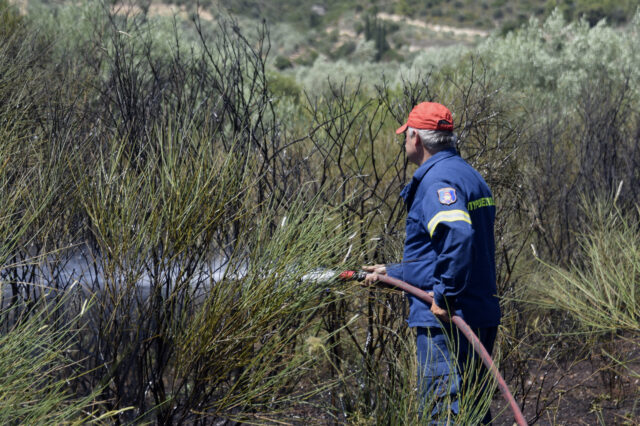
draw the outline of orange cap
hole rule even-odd
[[[453,125],[452,114],[448,108],[441,104],[433,102],[422,102],[414,107],[410,113],[407,122],[396,130],[397,135],[403,133],[410,127],[418,129],[435,130],[442,130],[453,131]]]

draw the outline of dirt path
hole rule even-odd
[[[429,24],[423,21],[409,18],[399,15],[381,12],[377,14],[377,18],[379,19],[408,24],[414,26],[431,30],[432,31],[440,33],[451,33],[457,36],[472,37],[485,37],[489,35],[488,31],[478,29],[453,27],[445,25]]]

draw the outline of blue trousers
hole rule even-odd
[[[459,394],[464,385],[462,378],[466,380],[480,380],[486,373],[486,369],[468,341],[457,329],[454,324],[445,324],[442,328],[436,327],[425,328],[417,327],[418,390],[421,403],[420,408],[422,418],[426,420],[424,411],[430,412],[428,418],[437,419],[449,416],[449,423],[455,423],[455,417],[459,411]],[[497,332],[497,327],[473,328],[473,330],[491,355]],[[491,424],[491,415],[488,411],[483,419],[482,424]],[[484,393],[484,387],[477,390],[478,394]],[[447,408],[451,413],[446,413]]]

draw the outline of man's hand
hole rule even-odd
[[[377,264],[375,265],[366,265],[362,266],[362,271],[369,272],[366,276],[364,280],[365,284],[373,284],[379,280],[378,277],[380,275],[386,275],[386,266],[383,264]]]
[[[435,299],[433,299],[433,301],[431,305],[431,311],[441,322],[446,323],[450,322],[451,320],[448,311],[440,307],[436,304]],[[429,293],[433,298],[433,292],[429,292]]]

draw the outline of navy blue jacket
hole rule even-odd
[[[472,327],[483,327],[498,326],[501,316],[496,290],[494,227],[495,205],[491,192],[481,175],[467,163],[452,148],[436,153],[417,169],[411,181],[402,191],[408,212],[406,223],[406,235],[402,264],[388,265],[387,274],[427,291],[433,291],[437,305],[459,315]],[[428,305],[412,295],[408,295],[410,305],[409,326],[439,327],[440,323],[432,313]]]

